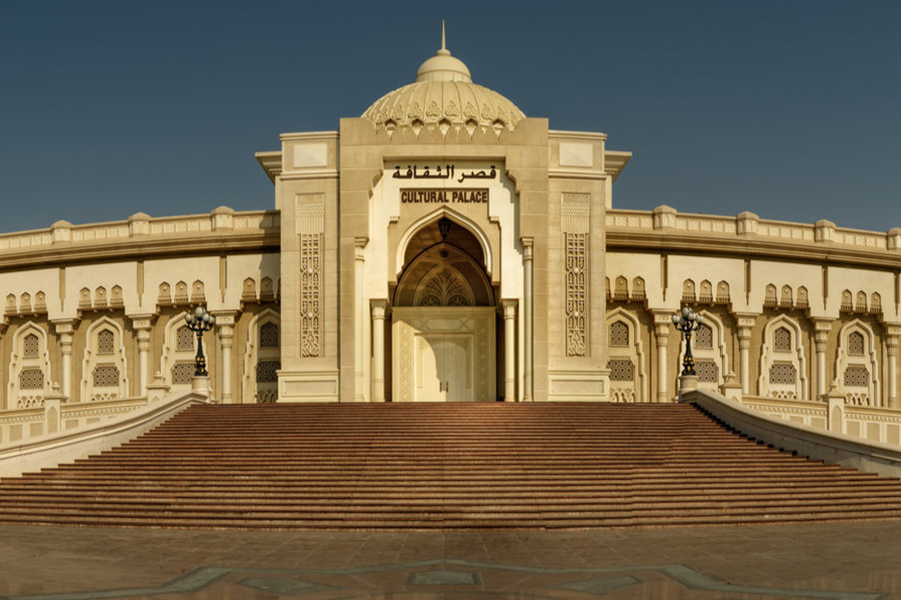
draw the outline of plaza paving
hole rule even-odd
[[[342,532],[165,530],[5,525],[0,528],[0,599],[65,600],[130,598],[162,600],[199,599],[296,600],[381,599],[581,599],[721,600],[813,598],[858,600],[901,597],[901,521],[884,522],[586,531]]]

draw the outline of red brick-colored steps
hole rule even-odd
[[[154,527],[379,529],[384,528],[582,528],[738,524],[901,518],[901,482],[805,459],[758,444],[720,426],[693,406],[669,404],[618,405],[598,403],[467,404],[414,404],[214,405],[193,407],[130,443],[88,459],[0,482],[0,522]]]

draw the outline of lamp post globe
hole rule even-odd
[[[204,377],[208,376],[205,357],[203,351],[202,337],[204,332],[212,330],[215,325],[215,316],[210,314],[202,306],[197,306],[193,312],[188,312],[185,317],[186,324],[191,330],[195,332],[197,339],[197,352],[195,358],[195,366],[194,377]]]

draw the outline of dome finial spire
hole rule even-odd
[[[416,82],[425,81],[461,81],[471,83],[472,79],[468,68],[458,59],[452,56],[446,45],[446,32],[444,19],[442,25],[441,47],[434,56],[423,62],[417,73]]]
[[[447,49],[446,46],[445,23],[442,19],[442,27],[441,46],[440,50],[436,53],[439,55],[450,55],[450,53]]]

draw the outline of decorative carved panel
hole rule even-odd
[[[323,309],[323,259],[324,203],[322,197],[304,197],[299,199],[298,211],[298,231],[300,238],[300,271],[301,357],[319,357],[323,355],[322,341]]]
[[[473,306],[473,293],[468,284],[457,270],[446,267],[439,270],[435,269],[430,274],[430,278],[424,281],[417,291],[415,305],[420,306]]]
[[[587,356],[588,340],[589,275],[589,258],[588,237],[590,229],[590,194],[563,193],[562,198],[562,224],[565,248],[565,290],[566,296],[565,307],[566,355],[576,357]]]

